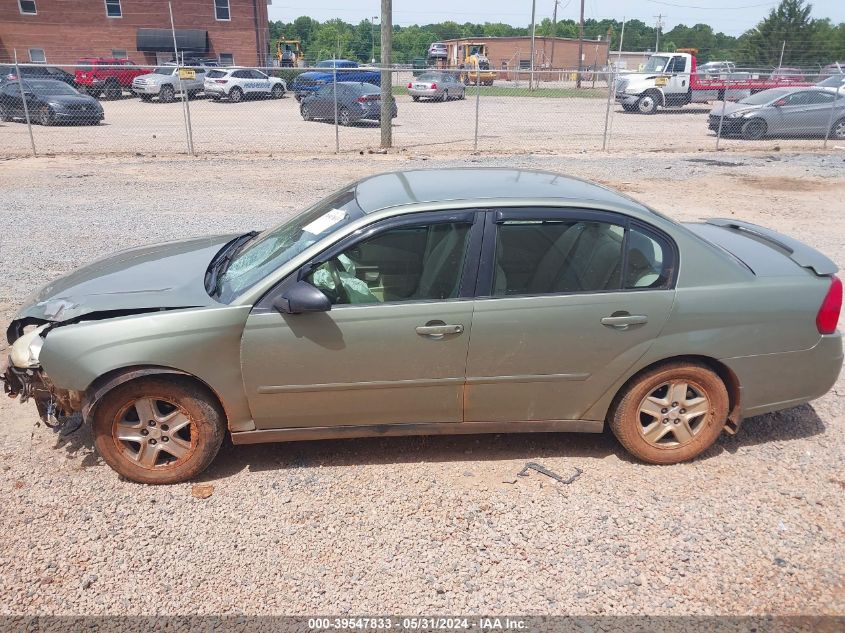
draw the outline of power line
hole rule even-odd
[[[661,5],[680,8],[687,8],[703,10],[718,10],[722,11],[727,10],[742,10],[746,9],[777,5],[779,2],[773,1],[757,4],[738,6],[719,7],[681,4],[674,3],[661,0],[645,0],[648,2]]]

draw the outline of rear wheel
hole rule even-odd
[[[120,474],[133,481],[150,484],[167,484],[181,482],[196,476],[206,468],[218,452],[225,432],[225,416],[211,396],[187,381],[158,378],[144,378],[120,385],[106,395],[97,407],[92,423],[96,448],[107,464]]]
[[[614,403],[609,414],[609,426],[622,445],[634,456],[644,461],[656,464],[673,464],[689,460],[697,456],[713,444],[724,427],[728,416],[729,400],[725,385],[716,373],[703,365],[679,362],[664,365],[645,372],[623,391]]]
[[[300,108],[301,113],[303,120],[307,121],[311,121],[313,118],[311,111],[308,105],[303,103]]]
[[[352,121],[351,116],[349,110],[345,107],[341,107],[338,114],[338,121],[340,125],[346,126],[350,125]]]
[[[758,118],[753,118],[744,123],[741,130],[742,138],[749,140],[760,140],[767,134],[767,126],[766,122]]]
[[[9,122],[13,120],[13,117],[8,112],[4,106],[0,105],[0,121],[5,122]]]
[[[281,84],[275,84],[271,90],[271,98],[275,99],[279,99],[283,98],[285,90]]]
[[[444,90],[444,92],[441,99],[442,101],[447,102],[449,99],[449,94],[448,90]]]
[[[236,103],[242,101],[244,95],[241,89],[236,86],[231,89],[229,96],[229,100]]]
[[[418,102],[420,99],[420,97],[418,96],[412,96],[412,100],[415,102]]]
[[[104,95],[106,99],[111,100],[116,100],[122,98],[122,88],[119,83],[115,80],[111,80],[105,85]]]
[[[836,140],[845,141],[845,117],[835,122],[832,127],[830,132],[830,136]]]

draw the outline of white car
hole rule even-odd
[[[204,84],[204,91],[207,96],[215,100],[219,100],[225,97],[234,102],[240,102],[247,96],[268,96],[275,99],[279,99],[283,97],[287,89],[286,82],[280,78],[269,76],[254,68],[221,68],[217,69],[208,69]]]

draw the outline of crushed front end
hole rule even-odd
[[[3,385],[3,392],[11,398],[19,398],[22,404],[31,399],[35,401],[39,416],[44,423],[51,427],[62,426],[67,417],[81,410],[81,393],[57,388],[45,373],[39,362],[40,352],[46,335],[53,323],[23,323],[19,321],[13,323],[8,332],[7,337],[11,347],[4,368],[0,363],[0,381]]]

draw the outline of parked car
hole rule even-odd
[[[845,88],[845,74],[839,74],[833,75],[816,84],[816,87],[824,87],[829,88],[840,89]]]
[[[418,101],[422,98],[439,101],[447,101],[451,99],[465,99],[465,86],[459,79],[459,75],[455,73],[429,71],[413,79],[408,85],[408,93],[414,101]]]
[[[107,99],[117,99],[121,97],[124,90],[131,91],[132,83],[135,77],[148,73],[149,69],[138,66],[128,59],[106,58],[83,58],[78,61],[75,76],[76,83],[79,88],[95,98],[102,95]]]
[[[380,70],[372,68],[360,67],[357,62],[346,60],[325,60],[317,63],[316,67],[323,70],[310,71],[299,74],[294,80],[291,86],[297,100],[301,100],[305,96],[314,92],[324,85],[333,83],[336,73],[338,81],[355,82],[362,82],[380,86],[381,79]]]
[[[696,71],[698,75],[710,76],[729,75],[736,72],[736,67],[735,63],[728,61],[712,61],[699,65]]]
[[[807,88],[776,88],[763,91],[734,103],[730,102],[719,104],[712,109],[708,121],[708,128],[718,132],[723,110],[724,114],[721,131],[723,136],[738,135],[750,140],[757,140],[769,136],[785,135],[794,136],[824,135],[829,132],[831,138],[845,141],[845,91],[828,88],[811,87]]]
[[[835,62],[835,63],[824,66],[821,70],[818,76],[818,81],[822,81],[835,76],[839,76],[845,74],[845,62]]]
[[[97,100],[87,95],[82,94],[64,82],[55,80],[29,79],[22,83],[17,80],[5,81],[0,88],[0,120],[7,122],[25,117],[24,98],[31,121],[47,126],[59,123],[79,123],[91,125],[98,125],[104,118],[103,108]]]
[[[363,120],[379,121],[381,117],[381,100],[380,87],[361,82],[337,82],[337,111],[338,123],[345,126]],[[302,99],[300,106],[300,110],[303,120],[328,119],[334,120],[335,114],[335,84],[329,84]],[[392,98],[392,119],[397,116],[396,98]]]
[[[210,69],[205,73],[204,90],[206,95],[216,101],[226,97],[232,102],[239,102],[246,98],[253,97],[270,97],[274,99],[282,99],[288,87],[283,79],[267,75],[257,69],[233,67],[234,68],[224,68]]]
[[[403,171],[372,176],[348,186],[277,227],[262,232],[187,239],[122,251],[50,283],[27,300],[8,328],[10,364],[3,374],[7,395],[34,399],[40,416],[54,425],[78,410],[92,426],[95,445],[105,462],[129,480],[169,484],[196,476],[210,464],[228,430],[234,444],[365,436],[566,431],[601,432],[607,424],[625,448],[642,461],[667,465],[698,457],[724,431],[736,433],[742,418],[788,408],[820,397],[834,385],[843,363],[842,335],[836,330],[843,292],[834,262],[798,240],[734,218],[682,225],[606,188],[553,173],[526,170],[451,168]]]
[[[152,73],[138,76],[132,81],[132,92],[137,95],[144,101],[151,101],[156,95],[161,102],[173,102],[177,94],[181,94],[183,90],[189,98],[195,98],[199,92],[204,91],[204,85],[207,69],[202,67],[190,68],[186,70],[193,71],[194,78],[185,78],[180,80],[179,67],[174,64],[167,64],[155,68]]]
[[[74,75],[58,67],[39,65],[30,65],[28,66],[19,66],[21,76],[25,79],[48,79],[61,81],[72,87],[76,87]],[[0,65],[0,84],[6,81],[18,79],[17,72],[14,65]]]
[[[782,67],[774,70],[770,75],[770,79],[775,79],[785,81],[806,82],[804,71],[798,68]]]
[[[429,46],[427,54],[428,58],[446,58],[448,54],[447,47],[446,43],[438,42],[434,42]]]

